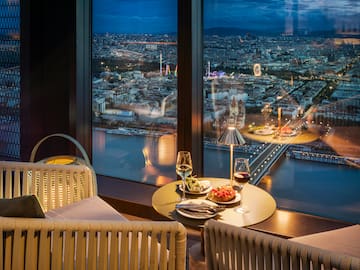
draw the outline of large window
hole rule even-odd
[[[355,222],[359,222],[359,200],[355,190],[359,190],[360,143],[359,139],[360,107],[360,4],[350,0],[310,1],[304,0],[253,1],[243,0],[225,1],[203,0],[203,25],[193,18],[190,22],[194,31],[185,34],[182,27],[177,28],[177,3],[170,1],[93,1],[93,164],[98,173],[152,184],[161,185],[176,178],[174,165],[177,148],[176,140],[182,138],[184,131],[176,128],[184,121],[202,122],[201,130],[189,130],[194,137],[202,133],[202,144],[192,143],[193,151],[203,150],[203,169],[198,172],[201,176],[230,177],[229,146],[219,144],[218,139],[230,124],[239,130],[245,141],[244,145],[234,146],[234,157],[246,157],[250,159],[252,174],[251,182],[269,191],[276,199],[278,207]],[[189,54],[202,48],[202,54],[193,53],[187,60],[204,64],[201,73],[202,81],[189,77],[192,82],[193,100],[201,83],[203,100],[203,112],[182,118],[176,117],[184,110],[191,113],[195,105],[177,107],[177,86],[184,82],[178,78],[177,51],[189,45]],[[186,14],[200,15],[186,0]],[[190,41],[182,45],[180,37],[187,36]],[[191,70],[195,78],[199,70]],[[195,37],[198,32],[203,34],[202,38]]]
[[[93,39],[92,54],[93,130],[93,164],[98,173],[126,179],[160,185],[168,182],[176,177],[174,168],[176,152],[177,106],[177,2],[160,0],[148,1],[133,1],[93,0]]]
[[[236,126],[246,141],[245,145],[235,146],[235,157],[248,157],[251,164],[253,184],[258,183],[275,196],[279,207],[357,222],[360,216],[358,195],[360,172],[360,142],[359,138],[360,114],[360,4],[353,1],[313,1],[295,0],[273,1],[228,1],[204,0],[204,111],[205,175],[229,177],[229,146],[219,146],[217,140],[230,124]]]

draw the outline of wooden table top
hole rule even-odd
[[[265,220],[271,216],[276,211],[276,203],[273,197],[268,193],[260,188],[250,184],[245,184],[243,189],[241,192],[241,198],[240,202],[226,206],[226,210],[220,213],[214,218],[229,224],[241,227],[256,224]],[[181,192],[178,187],[183,181],[174,181],[159,188],[152,196],[152,206],[158,213],[173,220],[176,220],[188,226],[199,228],[206,222],[206,219],[194,219],[182,216],[175,209],[176,204],[179,203],[181,196]],[[229,180],[221,178],[210,178],[205,177],[198,180],[210,180],[212,187],[216,187],[229,184]],[[240,214],[234,211],[234,208],[240,205],[244,205],[248,208],[248,212]],[[206,199],[206,194],[200,195],[196,195],[186,194],[188,199]]]

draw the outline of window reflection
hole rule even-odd
[[[324,177],[334,189],[327,191],[337,194],[339,185],[354,185],[351,181],[339,183],[339,179],[349,178],[354,179],[360,177],[360,141],[358,137],[360,118],[360,94],[359,90],[360,62],[360,4],[349,0],[333,1],[281,0],[268,2],[260,1],[228,1],[204,0],[204,7],[204,98],[204,111],[205,175],[229,177],[227,168],[229,163],[227,150],[215,142],[229,122],[235,122],[248,143],[244,146],[235,147],[234,157],[249,157],[252,168],[254,183],[258,183],[270,191],[281,202],[279,206],[312,213],[316,207],[305,203],[309,188],[314,190],[314,185],[320,178]],[[347,210],[360,202],[349,190],[348,201],[333,213],[321,212],[318,208],[316,214],[346,219],[358,223],[359,211]],[[298,183],[305,177],[313,182],[307,186]],[[292,188],[284,189],[283,181],[290,181]],[[342,211],[350,213],[346,218],[338,213]],[[301,194],[296,193],[297,186],[302,186]],[[271,174],[271,188],[267,180]],[[321,200],[322,196],[312,194]],[[282,165],[286,159],[286,167]]]
[[[94,168],[101,174],[154,184],[163,184],[176,178],[174,166],[175,162],[174,138],[176,133],[177,101],[177,3],[173,1],[158,0],[154,1],[131,1],[93,0],[93,29],[92,58],[93,78],[92,83],[93,103],[93,124]]]
[[[321,198],[320,194],[336,194],[340,190],[345,193],[343,186],[356,186],[352,180],[359,178],[360,141],[358,137],[360,116],[359,69],[360,4],[352,0],[332,1],[286,0],[264,1],[235,0],[230,1],[204,0],[204,42],[203,46],[204,106],[203,131],[205,176],[228,177],[229,158],[228,147],[218,145],[216,141],[229,122],[234,122],[246,139],[246,145],[235,148],[234,157],[249,157],[257,183],[264,176],[271,174],[271,190],[286,209],[293,202],[299,206],[302,201],[305,208],[296,210],[310,212],[321,207],[310,207],[319,203],[297,195],[304,195]],[[101,146],[94,155],[94,167],[100,173],[133,180],[161,184],[176,178],[174,167],[176,138],[177,96],[176,92],[178,68],[177,64],[176,3],[169,1],[136,1],[116,3],[94,0],[93,67],[93,79],[94,147]],[[347,188],[345,197],[336,199],[342,202],[330,214],[335,215],[358,204],[357,196],[350,192],[357,188]],[[326,179],[319,185],[330,189],[322,192],[312,184]],[[105,140],[100,143],[96,141],[99,133],[105,134]],[[354,215],[341,218],[352,222]],[[278,187],[279,179],[288,183]],[[316,214],[329,215],[328,211]],[[347,183],[337,181],[345,178]],[[358,209],[353,214],[360,216]]]

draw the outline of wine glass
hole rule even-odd
[[[182,179],[183,184],[182,189],[182,194],[181,201],[185,200],[186,178],[192,174],[192,164],[191,153],[188,151],[179,151],[177,155],[176,170],[176,172]]]
[[[236,158],[234,164],[234,172],[233,176],[234,180],[233,183],[235,183],[233,187],[236,190],[240,193],[240,192],[243,188],[243,187],[250,179],[250,172],[249,159],[245,158]],[[238,213],[244,214],[245,213],[249,212],[248,208],[241,202],[242,205],[240,207],[236,207],[234,210]]]

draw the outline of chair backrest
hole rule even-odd
[[[152,221],[148,222],[138,221],[125,222],[113,221],[58,220],[40,219],[7,218],[0,218],[0,264],[0,268],[5,270],[14,269],[18,270],[25,269],[134,269],[169,269],[174,270],[179,269],[184,270],[186,263],[186,231],[183,225],[177,222],[163,221]]]
[[[263,269],[267,270],[271,269],[276,270],[317,269],[360,270],[360,259],[353,257],[313,247],[290,241],[286,239],[263,233],[244,228],[237,227],[213,220],[209,220],[205,225],[204,232],[204,243],[206,262],[209,270],[218,269],[228,270],[245,269]]]
[[[97,195],[97,183],[93,173],[92,169],[85,165],[56,165],[40,163],[26,162],[0,161],[0,198],[12,198],[25,195],[36,194],[45,211],[67,205],[85,198]]]

